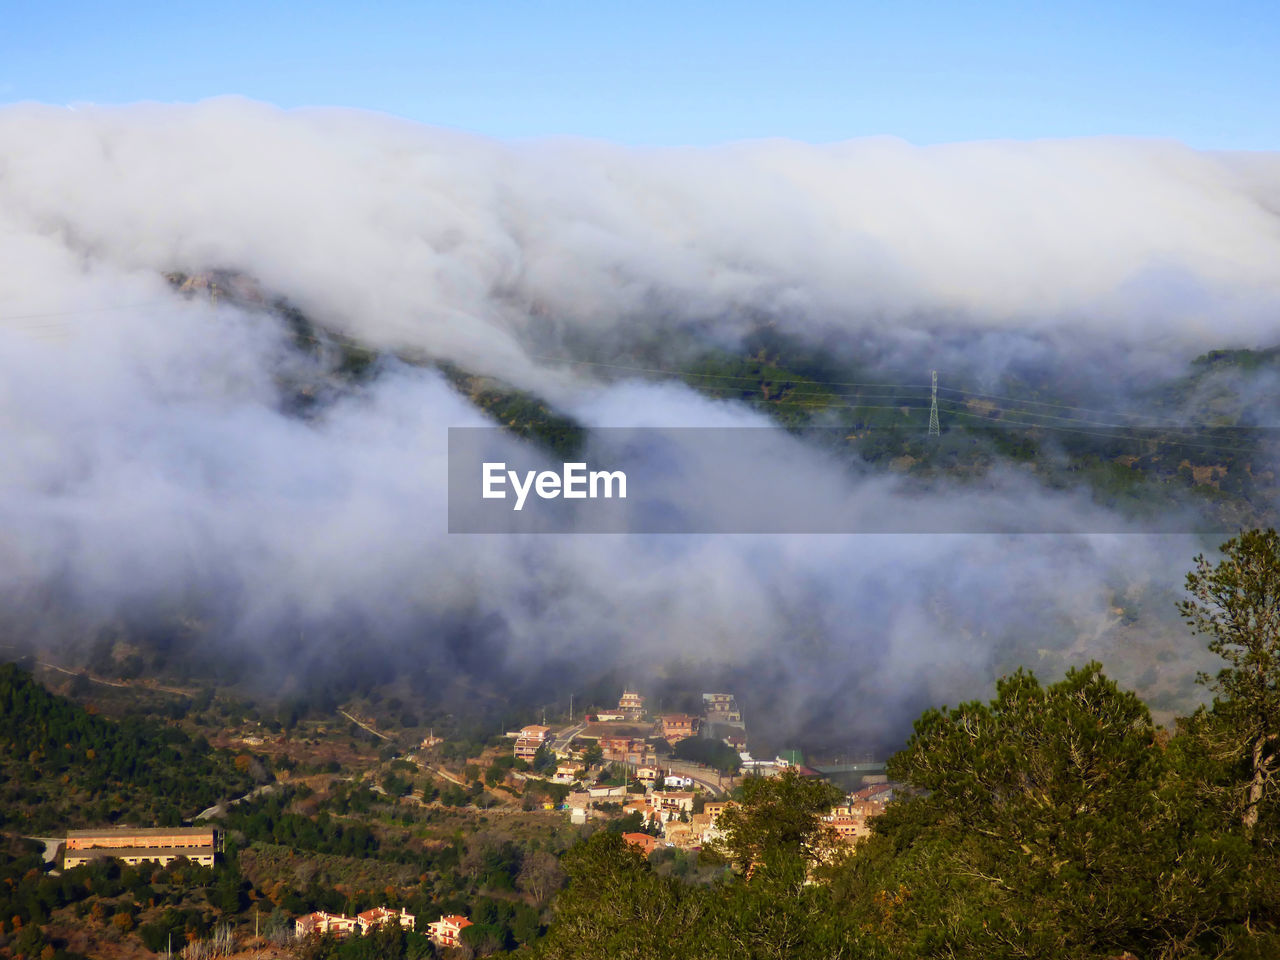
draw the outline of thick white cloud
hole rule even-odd
[[[795,332],[817,323],[910,339],[940,328],[963,333],[994,359],[1026,332],[1068,342],[1174,343],[1179,350],[1274,341],[1280,286],[1280,157],[1199,154],[1176,144],[1113,140],[913,147],[891,139],[822,146],[760,141],[704,150],[634,150],[577,140],[505,144],[345,110],[290,111],[233,99],[192,105],[62,109],[28,104],[0,109],[0,479],[0,574],[9,608],[37,610],[52,595],[99,620],[132,603],[216,611],[226,642],[261,642],[302,629],[322,648],[325,624],[352,621],[423,656],[445,655],[422,625],[464,616],[499,625],[512,664],[553,656],[654,667],[671,657],[768,664],[804,727],[828,704],[842,722],[899,691],[942,698],[976,694],[1010,651],[1089,646],[1112,622],[1110,590],[1147,579],[1172,584],[1193,551],[1148,540],[960,537],[469,538],[444,535],[445,427],[482,421],[435,373],[397,367],[309,421],[281,412],[276,379],[297,363],[281,333],[259,316],[175,297],[160,273],[221,268],[244,272],[322,321],[376,345],[419,350],[546,389],[591,425],[748,423],[752,416],[676,387],[571,383],[525,353],[527,328],[547,320],[596,332],[641,335],[653,321],[771,317]],[[813,509],[903,510],[892,481],[848,476],[782,438],[754,464],[704,464],[707,476],[767,467],[812,475]],[[1018,498],[1071,519],[1095,508],[1010,481]],[[1000,503],[961,491],[913,510],[989,515]]]
[[[83,107],[12,106],[0,110],[0,214],[7,255],[26,269],[6,272],[0,303],[33,310],[50,302],[50,290],[27,282],[62,253],[119,271],[224,267],[252,273],[323,319],[383,345],[410,345],[496,367],[517,362],[513,342],[533,312],[592,327],[642,323],[647,316],[713,317],[743,310],[856,326],[949,323],[986,328],[1086,330],[1139,341],[1159,336],[1196,344],[1250,344],[1273,333],[1280,288],[1280,156],[1200,153],[1174,143],[1112,139],[912,146],[889,138],[820,146],[780,141],[748,142],[710,149],[632,149],[574,140],[508,144],[348,110],[285,111],[236,98],[185,106]]]

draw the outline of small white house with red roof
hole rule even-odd
[[[457,915],[443,916],[434,922],[428,924],[429,937],[436,946],[443,947],[456,947],[461,945],[460,937],[462,930],[472,925],[472,921],[463,916]]]
[[[405,930],[414,930],[415,917],[402,907],[399,911],[386,907],[376,907],[358,914],[356,918],[362,933],[366,933],[372,928],[379,926],[384,923],[397,923]]]
[[[299,918],[295,922],[295,933],[297,937],[302,938],[312,935],[320,935],[331,933],[338,937],[342,937],[354,932],[357,928],[359,921],[355,918],[340,914],[332,914],[322,911],[318,911]]]

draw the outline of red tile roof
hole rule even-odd
[[[630,845],[634,847],[647,856],[650,852],[651,854],[658,844],[657,839],[647,834],[641,833],[627,833],[622,835],[624,840]]]

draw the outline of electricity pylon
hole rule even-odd
[[[937,403],[937,370],[931,371],[932,377],[932,397],[928,430],[928,436],[933,437],[940,437],[940,428]]]

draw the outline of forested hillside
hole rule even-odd
[[[110,720],[49,692],[15,664],[0,665],[0,828],[13,832],[32,833],[111,823],[175,825],[221,799],[241,795],[254,784],[247,768],[227,753],[212,750],[209,744],[159,720],[139,717]]]

